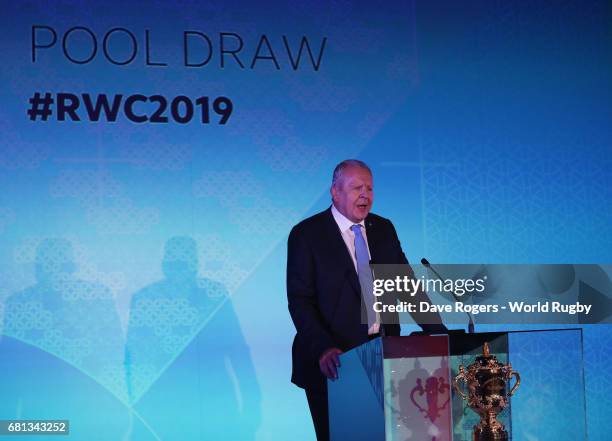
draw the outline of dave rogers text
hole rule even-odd
[[[478,305],[466,304],[462,302],[457,302],[452,305],[450,304],[438,305],[427,302],[418,302],[418,312],[424,313],[427,312],[435,312],[444,313],[461,312],[476,315],[480,313],[494,313],[499,311],[499,306],[492,304],[482,304]],[[413,313],[417,312],[417,303],[402,301],[397,304],[385,304],[379,301],[374,303],[373,307],[376,312],[381,313],[386,312],[409,313]]]

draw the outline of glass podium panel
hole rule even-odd
[[[328,383],[328,391],[331,441],[365,439],[376,441],[483,441],[474,437],[474,428],[481,418],[453,388],[453,380],[463,369],[466,379],[459,384],[464,393],[479,397],[475,401],[500,408],[496,418],[504,427],[510,441],[578,441],[587,439],[582,343],[581,329],[467,333],[452,332],[447,336],[431,336],[421,335],[376,339],[342,354],[338,381]],[[520,373],[520,383],[513,396],[504,402],[504,398],[517,381],[510,372]],[[478,356],[483,356],[486,342],[489,355],[480,359],[481,365],[474,364]]]
[[[451,391],[447,336],[413,336],[409,337],[390,337],[384,340],[384,371],[385,441],[452,441],[451,418]]]
[[[338,369],[338,380],[334,381],[328,380],[328,398],[330,433],[330,441],[339,441],[355,439],[381,440],[385,437],[383,395],[383,357],[382,353],[383,339],[377,338],[340,355],[340,365]]]
[[[585,388],[584,383],[582,333],[581,329],[566,329],[562,330],[530,331],[508,332],[509,358],[513,369],[521,374],[521,383],[512,399],[512,421],[514,441],[550,440],[561,441],[587,440]]]
[[[483,351],[484,342],[488,343],[491,355],[495,355],[500,364],[511,364],[512,370],[520,374],[521,382],[514,395],[508,401],[508,406],[496,417],[505,427],[509,440],[518,441],[574,441],[587,439],[586,416],[582,344],[582,333],[580,329],[563,329],[559,330],[537,330],[450,335],[450,350],[451,381],[458,374],[460,364],[466,369]],[[453,389],[452,403],[453,441],[466,441],[474,439],[473,428],[481,419]],[[514,378],[506,386],[506,391],[515,384]]]
[[[448,359],[448,336],[408,336],[404,337],[388,337],[375,339],[341,355],[338,381],[328,381],[328,394],[330,425],[330,437],[332,441],[360,440],[385,441],[451,441],[450,374]]]

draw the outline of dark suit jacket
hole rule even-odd
[[[333,347],[346,351],[368,341],[367,325],[362,323],[362,303],[358,277],[352,260],[337,224],[334,219],[330,208],[303,221],[292,229],[288,239],[287,288],[289,310],[297,331],[292,348],[293,369],[292,382],[303,388],[324,389],[325,379],[319,368],[318,361],[324,351]],[[367,239],[372,261],[377,264],[408,264],[403,252],[394,227],[389,220],[371,213],[365,220]],[[400,335],[400,328],[396,315],[383,317],[384,329],[386,335]]]

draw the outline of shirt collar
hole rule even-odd
[[[336,207],[332,203],[331,211],[335,221],[342,232],[349,230],[352,226],[356,224],[339,212]],[[363,220],[357,224],[365,228],[365,221]]]

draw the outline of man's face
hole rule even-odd
[[[342,171],[342,176],[331,189],[332,199],[337,210],[353,222],[358,223],[365,219],[371,209],[373,202],[373,181],[372,176],[366,169],[359,167],[348,167]]]

